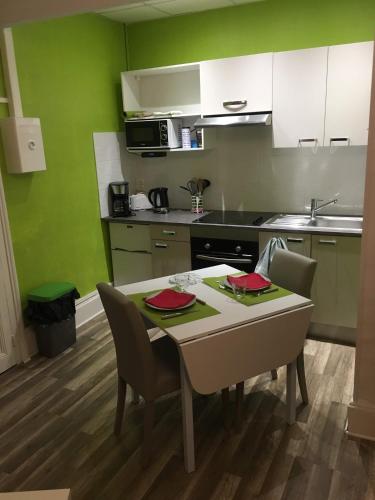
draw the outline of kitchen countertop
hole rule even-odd
[[[112,216],[105,217],[101,220],[117,223],[128,223],[151,224],[169,224],[176,225],[180,224],[185,225],[191,225],[193,221],[209,213],[208,211],[201,214],[194,214],[187,210],[177,209],[175,210],[171,210],[166,214],[155,213],[151,210],[142,210],[134,211],[135,215],[127,217],[110,217]]]
[[[212,212],[213,211],[207,211],[201,214],[192,214],[189,210],[177,209],[172,209],[168,214],[161,214],[155,213],[151,210],[136,211],[134,216],[124,217],[113,217],[109,216],[101,219],[104,221],[115,223],[152,224],[190,225],[202,227],[230,227],[238,229],[254,229],[264,231],[294,233],[317,234],[329,234],[355,236],[360,237],[363,230],[353,229],[318,228],[312,227],[289,228],[284,225],[273,225],[264,223],[259,226],[251,225],[234,225],[228,224],[222,225],[206,223],[194,223],[192,222]],[[267,212],[262,212],[270,218],[271,214]]]

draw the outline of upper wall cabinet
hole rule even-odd
[[[272,111],[272,53],[268,53],[201,62],[201,99],[202,115],[215,115]]]
[[[373,42],[366,42],[329,47],[328,62],[327,95],[326,108],[325,137],[324,146],[357,145],[367,145],[369,121],[373,52]]]
[[[199,64],[188,64],[132,71],[128,71],[121,74],[123,106],[125,112],[147,111],[148,112],[162,112],[179,111],[186,115],[200,115],[201,111],[200,102],[200,73]]]
[[[273,121],[274,147],[279,148],[287,147],[292,148],[310,146],[316,147],[324,145],[324,125],[327,67],[328,47],[277,53],[274,54],[273,79]]]

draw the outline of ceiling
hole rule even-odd
[[[265,0],[145,0],[143,1],[110,9],[98,11],[101,14],[113,20],[129,24],[144,21],[164,18],[191,13],[196,12],[209,10],[262,1]]]

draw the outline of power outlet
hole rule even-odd
[[[144,192],[145,190],[145,182],[143,178],[137,178],[136,181],[135,185],[137,193],[138,192]]]

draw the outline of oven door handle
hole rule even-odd
[[[218,263],[227,263],[234,264],[232,263],[245,264],[250,264],[252,263],[252,259],[242,258],[234,258],[218,257],[207,255],[201,254],[199,254],[195,256],[196,259]]]

